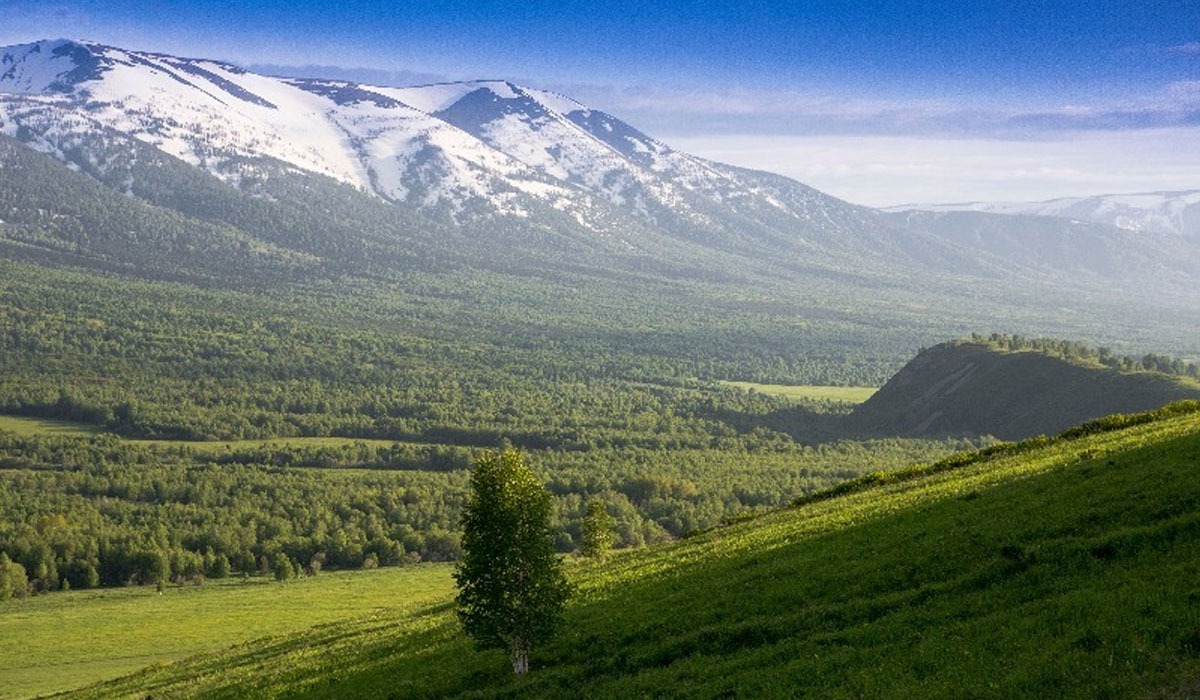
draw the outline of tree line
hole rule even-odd
[[[1019,335],[993,333],[989,335],[971,334],[969,341],[975,343],[983,343],[1000,350],[1013,352],[1029,350],[1064,359],[1095,363],[1124,372],[1147,371],[1182,377],[1200,378],[1200,364],[1161,354],[1147,353],[1140,357],[1117,354],[1107,347],[1092,347],[1082,342],[1048,338],[1029,338]]]
[[[470,468],[480,451],[456,446],[362,443],[315,446],[282,444],[205,450],[185,443],[142,444],[107,435],[88,437],[23,437],[0,432],[0,551],[26,572],[26,590],[179,583],[244,574],[286,577],[323,570],[401,565],[424,560],[455,560],[462,555],[459,528]],[[552,496],[555,549],[561,553],[604,546],[586,538],[587,523],[598,518],[597,506],[611,519],[612,546],[632,547],[680,536],[750,509],[782,505],[791,498],[869,471],[898,468],[970,445],[964,441],[936,442],[901,440],[803,447],[783,438],[751,434],[743,440],[734,435],[705,449],[609,448],[591,451],[533,450],[525,454]]]

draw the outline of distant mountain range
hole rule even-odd
[[[554,265],[585,250],[589,264],[622,269],[653,265],[723,274],[732,267],[767,265],[792,275],[843,276],[908,285],[952,278],[982,280],[1004,291],[1040,284],[1141,294],[1164,290],[1200,301],[1200,246],[1175,232],[1147,226],[1135,234],[1116,221],[1085,223],[1033,215],[1017,219],[988,213],[889,213],[848,203],[779,175],[733,167],[679,152],[612,116],[561,95],[496,79],[401,88],[257,74],[232,64],[55,39],[0,49],[0,133],[124,194],[193,218],[235,227],[248,249],[278,248],[284,258],[326,260],[374,245],[416,255],[465,232],[472,241],[459,247]],[[308,222],[327,217],[323,231],[299,236],[278,230],[280,219]],[[22,200],[31,212],[54,206],[54,193],[42,187]],[[368,209],[376,235],[368,242],[347,222]],[[244,212],[274,206],[270,227]],[[396,223],[387,223],[378,204],[390,205]],[[86,254],[87,243],[71,242],[73,251]],[[45,235],[25,232],[26,243]]]
[[[965,211],[1032,216],[1043,216],[1110,225],[1127,230],[1177,235],[1200,241],[1200,189],[1183,191],[1101,195],[1084,197],[1061,198],[1037,202],[972,202],[941,204],[915,204],[890,207],[886,211],[901,212],[919,210],[940,212]]]

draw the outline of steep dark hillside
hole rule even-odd
[[[887,436],[991,435],[1008,440],[1058,432],[1070,426],[1109,414],[1150,410],[1176,400],[1200,397],[1200,386],[1190,380],[1149,372],[1123,372],[1096,364],[1076,362],[1035,351],[1005,352],[983,343],[953,342],[941,344],[920,353],[849,417],[848,422],[853,432]]]

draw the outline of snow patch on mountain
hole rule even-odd
[[[548,91],[528,88],[523,88],[523,91],[551,111],[556,112],[563,115],[567,115],[575,111],[585,110],[588,108],[581,103],[567,96],[561,94]]]

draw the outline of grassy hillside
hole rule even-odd
[[[849,417],[851,429],[860,433],[891,436],[992,435],[1007,440],[1060,432],[1070,426],[1110,414],[1151,410],[1177,400],[1200,398],[1200,384],[1191,379],[1152,372],[1127,372],[1093,362],[1078,361],[1033,350],[1010,352],[984,342],[954,342],[941,344],[920,353]]]
[[[1057,440],[1040,440],[948,463],[915,479],[901,479],[776,513],[672,544],[618,555],[606,563],[574,564],[571,573],[580,588],[557,644],[535,654],[533,673],[521,680],[512,679],[502,654],[473,652],[454,622],[448,600],[405,612],[386,612],[152,669],[69,695],[73,697],[665,697],[1180,698],[1194,696],[1200,680],[1200,405],[1191,404],[1135,421],[1111,421]]]

